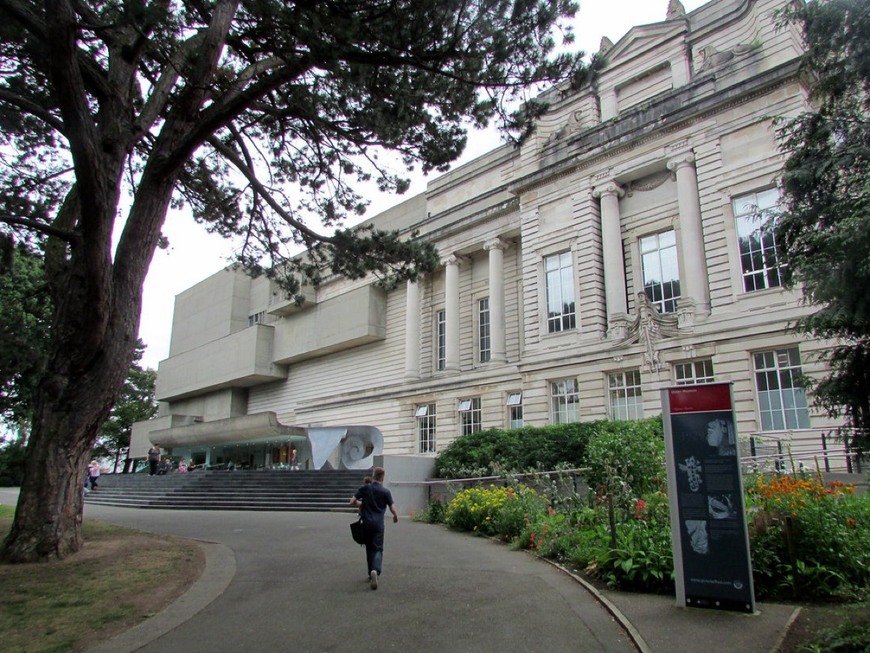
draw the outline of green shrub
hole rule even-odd
[[[587,447],[591,437],[605,433],[612,433],[616,441],[625,433],[632,439],[632,432],[648,433],[661,439],[662,427],[660,417],[636,422],[616,422],[608,420],[524,428],[511,430],[493,429],[458,437],[437,455],[435,463],[435,476],[439,478],[468,478],[534,470],[552,470],[565,467],[572,468],[581,467],[587,464]]]
[[[662,489],[665,475],[665,464],[662,422],[660,417],[641,421],[617,421],[595,422],[596,427],[588,442],[587,455],[585,465],[589,467],[588,478],[590,487],[604,494],[620,494],[633,499]]]
[[[757,596],[765,598],[818,599],[845,598],[849,599],[864,598],[870,585],[870,500],[865,496],[856,496],[842,486],[834,485],[824,486],[817,479],[761,475],[748,485],[747,500],[754,581]]]
[[[413,514],[413,520],[418,522],[429,523],[444,523],[444,519],[446,510],[446,505],[440,501],[436,500],[429,503],[425,509]]]
[[[488,488],[478,487],[466,489],[457,494],[447,507],[444,517],[445,523],[452,527],[478,532],[487,535],[498,536],[506,541],[514,540],[522,531],[528,521],[538,519],[548,508],[548,501],[531,488],[522,484],[507,487],[497,487],[491,484]]]

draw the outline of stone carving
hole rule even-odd
[[[623,347],[628,344],[639,343],[644,346],[643,363],[647,370],[651,372],[658,372],[664,367],[660,360],[657,345],[661,339],[678,335],[679,331],[676,316],[660,313],[644,292],[638,292],[637,297],[637,312],[633,321],[627,330],[627,335],[613,346],[613,348]]]
[[[602,36],[599,47],[599,54],[605,54],[614,47],[614,43],[606,36]]]
[[[697,73],[708,71],[719,67],[729,62],[736,56],[742,56],[760,47],[756,42],[749,44],[739,44],[727,50],[718,50],[715,46],[711,45],[703,46],[698,50],[698,54],[701,61],[700,65],[697,69]]]
[[[547,141],[547,145],[553,143],[581,130],[583,125],[583,112],[579,109],[572,111],[564,124],[558,129],[551,133]]]
[[[666,20],[672,20],[685,17],[686,11],[682,3],[678,0],[670,0],[667,9]]]
[[[669,180],[676,180],[676,175],[668,170],[638,180],[634,180],[628,183],[626,190],[627,197],[631,197],[636,192],[645,192],[653,190],[659,187]]]

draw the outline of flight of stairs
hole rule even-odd
[[[277,511],[321,511],[358,512],[347,502],[362,483],[367,470],[352,471],[342,470],[295,471],[262,470],[198,471],[150,477],[147,473],[125,474],[105,474],[100,477],[97,488],[85,497],[86,503],[93,504],[158,509]]]

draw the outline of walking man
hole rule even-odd
[[[382,570],[384,534],[384,517],[387,507],[391,511],[394,523],[398,523],[398,514],[390,490],[383,486],[385,471],[382,467],[376,467],[373,472],[373,479],[372,483],[361,486],[350,500],[350,505],[362,507],[360,511],[363,519],[368,573],[371,589],[376,590],[378,586],[378,580]]]

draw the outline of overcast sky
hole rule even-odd
[[[160,361],[168,357],[172,317],[175,296],[221,269],[232,252],[231,244],[218,236],[208,234],[187,215],[173,211],[168,217],[163,232],[170,240],[170,249],[156,251],[145,284],[142,316],[139,335],[147,346],[141,365],[156,369]],[[575,19],[576,47],[588,53],[597,51],[602,36],[606,36],[615,43],[633,26],[659,22],[665,19],[668,0],[580,0],[580,9]],[[410,190],[404,196],[373,198],[367,218],[425,190],[428,179],[422,177],[414,181]],[[471,136],[469,149],[478,154],[489,150],[498,145],[498,139],[492,132]],[[691,11],[705,4],[707,0],[682,0],[685,10]],[[456,165],[473,157],[466,155]]]

